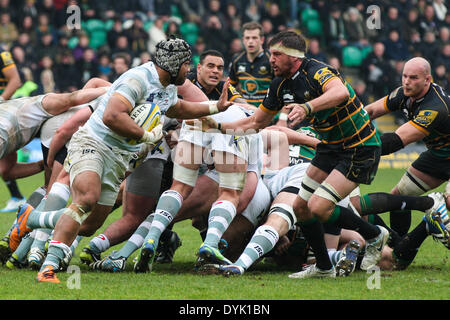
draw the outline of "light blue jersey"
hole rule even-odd
[[[140,145],[131,145],[126,142],[126,138],[119,135],[114,132],[104,124],[102,119],[107,104],[113,93],[118,93],[128,100],[133,107],[138,104],[149,102],[157,104],[164,115],[171,106],[176,104],[178,100],[177,93],[177,87],[172,84],[164,88],[160,82],[159,77],[153,62],[149,62],[129,70],[120,76],[112,85],[102,99],[97,109],[86,123],[86,126],[90,133],[98,140],[102,141],[110,147],[117,147],[125,151],[135,152],[140,149]]]

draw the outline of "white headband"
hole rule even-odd
[[[272,49],[277,50],[287,55],[294,57],[301,58],[305,58],[305,53],[299,50],[291,48],[288,48],[284,46],[280,43],[278,43],[273,45],[269,48]]]

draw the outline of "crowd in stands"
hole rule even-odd
[[[297,29],[309,38],[309,56],[322,60],[338,68],[347,67],[359,72],[358,83],[352,83],[365,103],[371,97],[380,97],[401,84],[401,73],[404,61],[414,56],[423,56],[431,62],[434,81],[446,89],[450,88],[450,12],[445,0],[397,0],[393,1],[321,0],[309,1],[287,0],[276,1],[254,0],[129,0],[125,1],[105,0],[0,0],[0,43],[11,51],[25,81],[34,81],[38,86],[37,93],[70,91],[81,86],[90,78],[96,76],[112,81],[129,68],[150,60],[156,44],[170,34],[182,37],[191,45],[194,55],[193,64],[197,63],[199,54],[206,49],[215,49],[223,53],[228,64],[234,54],[243,50],[240,31],[242,24],[249,21],[258,21],[264,27],[266,40],[279,31],[289,28]],[[76,20],[78,12],[80,21]]]

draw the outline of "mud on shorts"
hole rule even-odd
[[[68,147],[68,153],[64,165],[64,169],[70,174],[70,185],[72,186],[74,180],[77,175],[86,171],[91,171],[95,172],[99,175],[101,182],[101,192],[100,197],[97,203],[102,205],[113,206],[115,202],[120,189],[120,185],[124,178],[128,165],[134,154],[115,147],[109,147],[101,141],[95,140],[87,129],[82,127],[74,134]]]

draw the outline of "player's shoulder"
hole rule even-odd
[[[238,62],[243,60],[246,59],[246,52],[244,51],[240,51],[242,52],[239,52],[233,55],[231,60],[231,64],[234,65]]]
[[[435,83],[431,83],[429,91],[425,96],[423,101],[420,105],[426,106],[437,111],[448,112],[450,107],[450,96],[446,93],[442,87]]]

